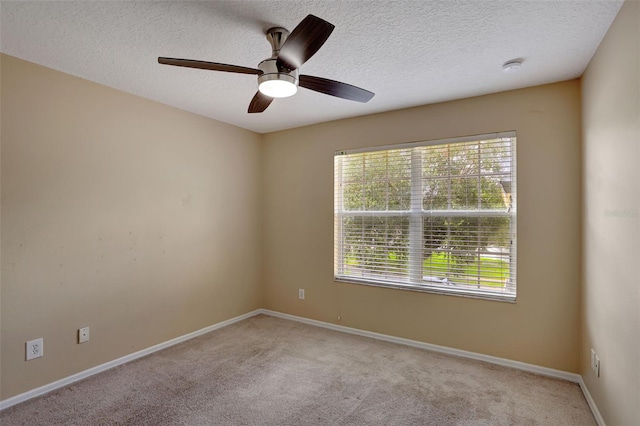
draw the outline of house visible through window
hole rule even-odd
[[[515,301],[516,291],[516,143],[515,132],[488,135],[339,152],[335,156],[335,202],[334,271],[336,280]]]

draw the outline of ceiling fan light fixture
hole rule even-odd
[[[273,74],[269,75],[266,75],[259,78],[259,91],[266,96],[274,98],[283,98],[293,96],[297,91],[297,85],[294,77],[286,74]]]

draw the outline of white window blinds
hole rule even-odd
[[[516,142],[515,131],[482,136],[408,144],[367,150],[341,151],[335,154],[334,219],[334,271],[336,279],[364,283],[510,300],[516,300]]]

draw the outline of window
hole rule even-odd
[[[336,280],[513,301],[516,295],[516,132],[496,134],[358,150],[336,152],[334,162],[335,171],[334,202],[334,272]]]

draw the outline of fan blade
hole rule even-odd
[[[266,108],[270,105],[274,98],[263,95],[259,90],[254,96],[250,103],[248,110],[248,113],[260,113],[266,110]]]
[[[349,100],[365,103],[369,101],[374,95],[374,93],[361,88],[344,83],[328,79],[306,75],[299,75],[299,86],[322,93],[333,96]]]
[[[298,69],[301,65],[314,55],[326,41],[334,29],[334,25],[313,15],[307,15],[291,33],[285,41],[280,50],[277,61],[277,65],[292,70]]]
[[[195,60],[159,57],[158,62],[162,64],[208,70],[247,74],[259,75],[263,72],[258,69],[232,65]]]

